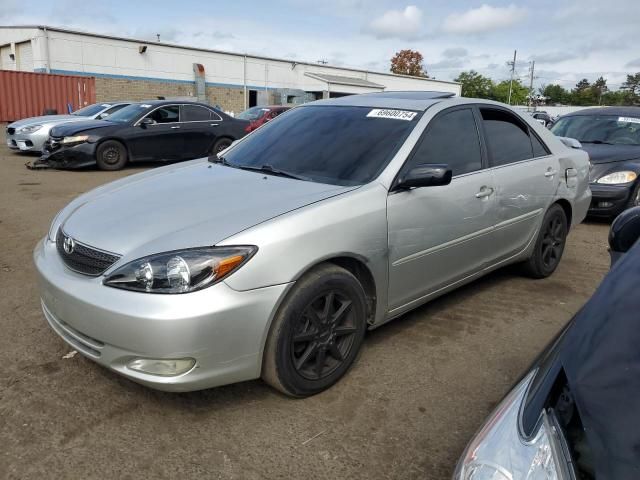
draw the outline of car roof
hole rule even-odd
[[[172,99],[168,99],[160,100],[156,99],[154,100],[149,100],[130,102],[132,103],[149,105],[156,106],[166,105],[171,104],[171,105],[176,104],[190,104],[203,106],[214,109],[216,108],[206,103],[194,101],[176,99],[170,100]]]
[[[387,92],[382,92],[368,93],[315,101],[300,106],[318,105],[352,106],[382,108],[390,108],[414,110],[425,110],[436,103],[454,97],[454,93],[446,92],[424,91],[391,91]]]
[[[589,108],[576,111],[565,115],[566,116],[578,116],[601,115],[626,116],[640,117],[640,107],[628,106],[617,106],[613,107],[603,107]]]

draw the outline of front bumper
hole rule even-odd
[[[621,185],[607,185],[592,183],[590,187],[592,194],[592,198],[588,213],[591,216],[611,217],[617,215],[626,208],[630,196],[634,186],[633,183]]]
[[[33,152],[40,152],[43,150],[45,141],[48,137],[48,128],[45,132],[43,128],[31,134],[24,134],[16,132],[12,134],[9,133],[9,129],[7,129],[6,136],[6,143],[9,148],[16,151]]]
[[[48,139],[43,148],[41,162],[46,162],[50,167],[64,169],[82,168],[96,164],[96,150],[97,144],[88,142],[66,146],[61,145],[57,142]]]
[[[260,377],[263,347],[272,316],[290,284],[280,285],[245,291],[236,291],[223,282],[202,290],[187,294],[166,295],[131,292],[104,286],[101,277],[91,277],[74,273],[65,267],[56,250],[54,243],[45,238],[37,246],[33,254],[38,276],[43,312],[51,328],[70,346],[88,358],[134,381],[156,389],[170,391],[193,391]],[[165,377],[147,374],[129,369],[126,365],[135,358],[171,359],[188,357],[196,360],[196,366],[186,373],[173,377]]]

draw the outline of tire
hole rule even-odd
[[[96,162],[99,169],[112,171],[122,169],[127,164],[128,160],[127,150],[123,144],[114,140],[107,140],[99,145],[96,152]]]
[[[233,141],[232,139],[228,138],[221,138],[217,140],[216,140],[211,149],[210,154],[212,155],[216,155],[222,151],[230,146]]]
[[[637,182],[633,189],[628,202],[625,208],[626,209],[634,207],[640,206],[640,182]]]
[[[539,279],[548,277],[554,272],[560,262],[566,243],[566,239],[568,232],[568,224],[566,215],[563,208],[559,204],[554,204],[549,208],[544,217],[538,235],[532,256],[524,263],[524,270],[527,275],[533,278]]]
[[[315,268],[303,276],[295,285],[281,306],[273,321],[265,347],[262,375],[264,381],[281,392],[294,397],[305,397],[319,393],[336,383],[354,363],[363,341],[367,325],[366,294],[356,277],[343,268],[328,263]]]

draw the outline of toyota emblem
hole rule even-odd
[[[63,242],[63,246],[65,253],[69,255],[73,253],[74,251],[75,244],[74,240],[70,237],[65,237]]]

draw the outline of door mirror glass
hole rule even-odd
[[[636,242],[640,236],[640,207],[634,207],[624,211],[614,220],[610,228],[609,236],[608,240],[612,259],[612,264],[623,254],[627,252]]]
[[[452,171],[447,164],[421,164],[410,169],[400,177],[396,184],[395,190],[402,189],[447,185],[451,182],[452,176]]]

